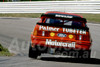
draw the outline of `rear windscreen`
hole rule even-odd
[[[52,24],[54,24],[65,25],[72,26],[76,26],[81,27],[82,26],[82,22],[73,21],[67,20],[56,19],[50,18],[46,18],[46,19],[45,23]]]

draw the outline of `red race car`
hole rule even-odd
[[[65,55],[70,56],[76,58],[90,58],[91,48],[92,41],[90,35],[89,29],[86,24],[87,23],[86,19],[79,15],[70,13],[60,12],[52,11],[48,11],[50,12],[46,12],[46,13],[41,15],[41,19],[36,25],[33,32],[32,31],[31,38],[31,43],[29,49],[29,57],[32,58],[38,58],[36,57],[42,54],[40,53],[47,53],[55,55]]]

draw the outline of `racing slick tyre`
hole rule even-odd
[[[29,51],[29,57],[32,58],[37,59],[37,58],[39,54],[39,53],[35,47],[33,49],[30,44]]]
[[[91,50],[83,50],[79,51],[78,59],[79,58],[84,58],[82,59],[89,58],[87,59],[91,58]]]

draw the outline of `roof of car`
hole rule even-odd
[[[77,14],[69,13],[62,12],[52,11],[48,11],[50,12],[46,12],[46,13],[41,15],[41,19],[43,17],[53,18],[66,19],[75,21],[79,21],[85,23],[87,23],[86,19],[81,16]]]
[[[69,13],[63,12],[53,11],[49,11],[44,14],[59,14],[64,15],[68,15],[76,17],[83,18],[83,17],[77,14]]]

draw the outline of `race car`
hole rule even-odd
[[[32,33],[31,34],[31,41],[29,49],[29,57],[32,58],[36,58],[42,54],[40,53],[48,53],[54,55],[60,55],[69,56],[73,58],[90,58],[91,50],[92,40],[90,35],[89,28],[88,28],[86,23],[87,23],[86,19],[79,15],[70,13],[60,12],[54,11],[51,11],[47,12],[41,15],[41,19],[36,25]]]

